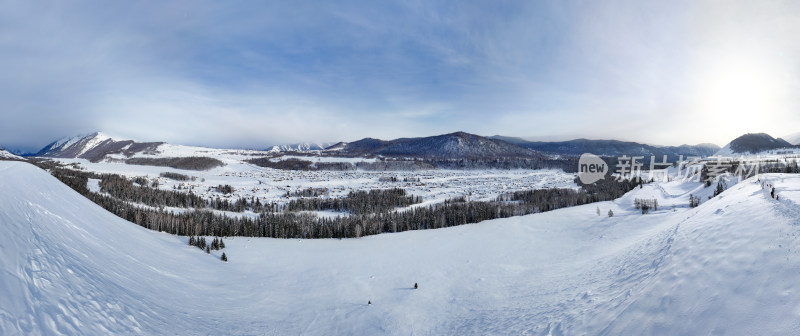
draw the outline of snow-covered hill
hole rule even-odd
[[[408,232],[342,240],[226,239],[229,264],[186,244],[185,238],[148,231],[109,214],[34,166],[20,162],[0,162],[0,252],[0,335],[35,334],[305,334],[309,335],[518,334],[793,334],[800,329],[800,286],[796,280],[800,267],[800,205],[800,175],[761,175],[761,179],[775,185],[781,201],[773,200],[759,182],[745,181],[694,209],[687,208],[688,194],[707,195],[711,190],[698,183],[673,182],[647,185],[617,200],[526,216],[437,230]],[[635,197],[658,198],[660,209],[645,216],[630,207]],[[614,217],[604,215],[613,209]]]
[[[1,149],[0,150],[0,159],[13,160],[25,160],[24,158],[13,154],[5,150]]]
[[[791,148],[792,144],[781,138],[775,138],[765,133],[749,133],[739,137],[727,144],[714,155],[727,156],[731,156],[743,154],[756,154],[776,149]]]
[[[137,142],[133,140],[124,140],[110,136],[100,132],[96,132],[88,135],[80,135],[55,141],[38,152],[35,156],[63,159],[73,159],[78,158],[96,162],[102,161],[108,158],[122,160],[135,157],[140,158],[206,157],[213,157],[226,162],[238,163],[255,156],[264,156],[271,153],[264,151],[229,149],[221,149],[170,144],[163,142]]]

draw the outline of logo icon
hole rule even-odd
[[[578,176],[581,182],[585,184],[591,184],[603,179],[608,171],[607,163],[599,157],[593,154],[585,153],[581,155],[579,162],[579,172]]]

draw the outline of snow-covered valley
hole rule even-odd
[[[378,235],[357,239],[289,240],[239,237],[226,239],[227,263],[186,244],[186,237],[153,232],[115,217],[30,164],[0,161],[2,253],[0,264],[0,334],[304,334],[308,335],[365,334],[794,334],[800,327],[800,295],[795,280],[800,270],[800,176],[777,174],[759,176],[763,181],[774,184],[781,200],[775,201],[760,184],[748,179],[692,210],[686,206],[689,193],[706,195],[710,189],[689,181],[649,184],[613,201],[444,229]],[[635,197],[659,198],[660,209],[644,216],[631,205]]]
[[[561,188],[577,188],[574,173],[566,173],[561,170],[498,169],[492,170],[450,170],[434,169],[419,171],[302,171],[265,168],[242,162],[236,157],[227,154],[217,157],[225,161],[227,165],[203,171],[187,170],[164,167],[137,165],[106,161],[100,162],[90,162],[84,159],[56,159],[62,163],[74,165],[84,170],[101,174],[119,174],[129,178],[144,177],[150,180],[158,180],[158,188],[164,190],[190,191],[206,199],[221,198],[231,200],[242,198],[257,198],[264,203],[273,202],[281,204],[288,202],[287,193],[294,193],[309,188],[321,188],[328,189],[324,197],[342,198],[352,191],[378,189],[402,188],[412,195],[422,197],[426,205],[443,202],[448,199],[463,197],[476,201],[493,200],[502,193],[534,189]],[[194,177],[192,181],[178,181],[160,176],[164,171]],[[228,194],[216,192],[212,188],[218,185],[231,185],[235,192]],[[395,182],[384,180],[394,178]]]

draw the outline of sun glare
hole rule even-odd
[[[743,58],[737,59],[728,58],[719,60],[707,68],[698,79],[700,84],[698,88],[698,113],[703,122],[708,125],[715,125],[719,129],[735,133],[762,131],[775,126],[788,109],[785,92],[786,88],[785,81],[781,74],[774,65],[765,60]]]

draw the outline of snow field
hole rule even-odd
[[[16,162],[0,162],[0,221],[4,234],[0,236],[0,334],[303,334],[307,335],[418,334],[537,334],[796,334],[800,328],[800,293],[796,280],[800,270],[800,175],[767,174],[759,177],[775,185],[781,200],[776,202],[756,180],[744,181],[693,209],[679,206],[688,203],[688,193],[710,192],[699,183],[678,181],[639,187],[618,200],[444,229],[407,232],[341,240],[289,240],[235,237],[225,239],[228,264],[186,244],[186,238],[148,231],[109,214],[34,166]],[[660,209],[644,216],[633,207],[633,198],[659,197]],[[604,214],[613,208],[614,218]]]

